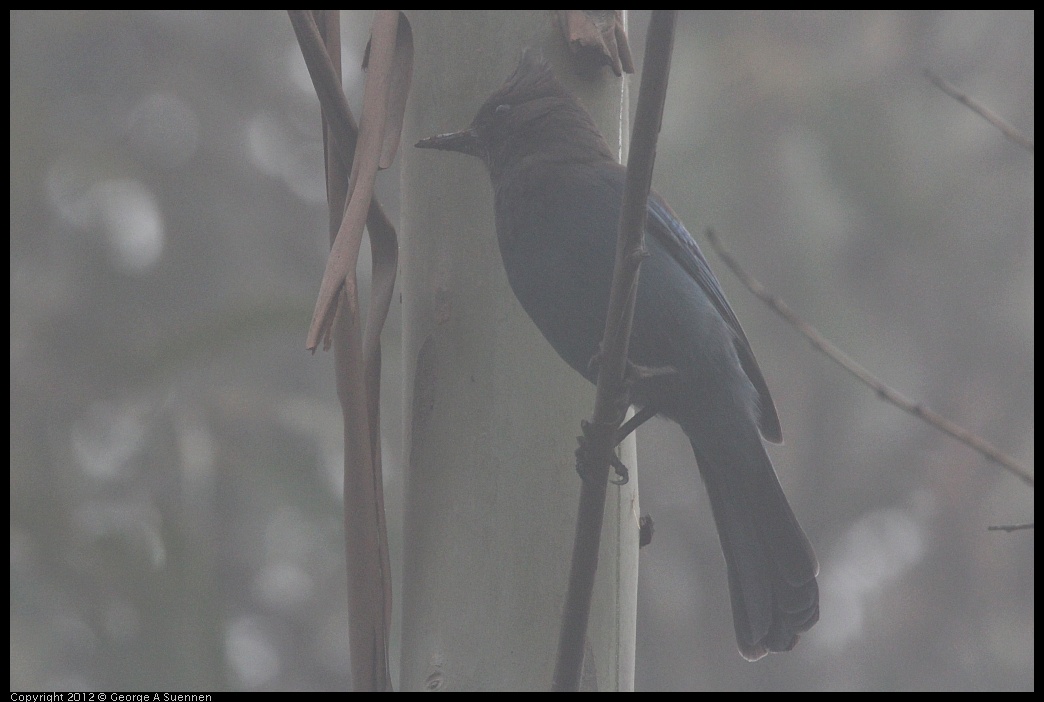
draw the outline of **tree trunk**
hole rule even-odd
[[[581,419],[590,417],[595,389],[561,361],[526,315],[508,286],[496,241],[489,180],[479,159],[411,148],[419,138],[465,128],[487,96],[511,74],[525,46],[541,47],[558,75],[582,98],[613,146],[627,130],[626,89],[607,68],[591,79],[578,78],[553,14],[547,11],[473,12],[411,11],[415,42],[415,70],[403,141],[401,283],[404,325],[406,498],[400,690],[540,690],[549,688],[568,573],[579,487],[574,455]],[[637,473],[631,439],[623,456],[632,480],[624,488],[610,487],[585,672],[586,689],[632,690],[633,684],[637,566]]]

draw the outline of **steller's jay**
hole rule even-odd
[[[780,424],[764,378],[743,331],[697,244],[664,200],[653,191],[648,200],[646,247],[649,253],[641,268],[629,352],[632,364],[670,371],[646,374],[631,385],[631,401],[677,422],[690,440],[710,501],[726,563],[735,628],[741,654],[753,661],[769,652],[788,651],[819,618],[817,560],[781,489],[761,437],[777,443],[782,440]],[[492,180],[497,238],[509,282],[520,303],[555,350],[574,369],[594,383],[598,372],[591,361],[598,353],[606,318],[625,174],[583,105],[555,78],[544,60],[527,51],[511,78],[482,105],[468,130],[421,140],[417,147],[463,152],[484,160]]]

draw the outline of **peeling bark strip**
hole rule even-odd
[[[343,415],[345,462],[344,499],[352,685],[355,690],[392,690],[387,650],[391,623],[391,573],[387,539],[380,446],[380,334],[389,308],[397,270],[397,235],[372,193],[377,170],[389,166],[397,149],[412,69],[413,43],[409,24],[399,11],[378,11],[371,36],[375,63],[367,77],[361,125],[356,127],[341,86],[339,24],[337,11],[288,11],[322,107],[328,199],[330,209],[331,249],[306,344],[313,352],[321,339],[334,346],[337,389]],[[364,334],[359,307],[356,272],[364,225],[368,225],[373,256],[372,290]]]
[[[634,74],[634,66],[626,32],[624,27],[622,10],[558,10],[558,14],[561,30],[571,50],[582,59],[598,65],[608,65],[618,77],[624,72]]]

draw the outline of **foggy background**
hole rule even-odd
[[[304,341],[328,247],[319,106],[285,12],[16,12],[11,16],[11,689],[346,689],[348,683],[341,489],[341,424],[329,354],[304,352]],[[1033,12],[700,13],[681,13],[654,182],[704,249],[747,333],[779,408],[787,444],[770,450],[782,483],[821,560],[821,620],[792,652],[748,664],[736,652],[721,552],[689,447],[679,429],[655,420],[639,431],[642,510],[656,520],[656,538],[641,554],[637,673],[638,689],[1034,689],[1033,532],[987,532],[987,526],[1033,521],[1033,490],[957,442],[874,397],[743,289],[707,246],[702,231],[711,225],[748,269],[857,360],[895,387],[1032,466],[1034,454],[1033,156],[924,78],[928,67],[1034,137],[1034,16]],[[384,333],[385,470],[391,537],[397,539],[402,484],[398,297]],[[344,13],[346,91],[358,115],[369,12]],[[397,171],[378,177],[380,200],[396,212]],[[647,12],[632,13],[632,49],[640,65]]]

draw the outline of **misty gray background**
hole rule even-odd
[[[345,689],[348,681],[340,486],[341,429],[329,354],[307,355],[304,340],[328,246],[318,105],[285,13],[177,13],[11,12],[11,689]],[[682,433],[655,421],[638,435],[642,509],[657,521],[654,542],[641,553],[637,680],[638,689],[1034,689],[1034,532],[986,532],[987,525],[1033,521],[1033,490],[946,436],[874,398],[741,287],[705,244],[701,231],[712,225],[747,268],[856,359],[894,386],[991,441],[1029,466],[1034,460],[1033,156],[929,83],[922,72],[929,67],[1034,136],[1034,16],[1032,12],[682,13],[654,181],[704,248],[746,330],[780,410],[787,444],[770,449],[785,488],[821,559],[822,620],[792,652],[749,665],[736,654],[722,561],[707,502]],[[397,301],[385,332],[385,469],[393,540],[402,488]],[[345,14],[346,91],[358,111],[368,12]],[[395,213],[397,172],[379,177],[381,199]],[[646,13],[633,14],[632,49],[640,62]]]

